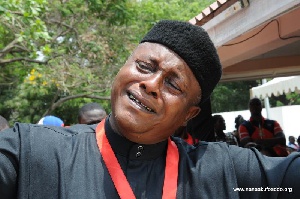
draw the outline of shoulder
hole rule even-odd
[[[248,129],[252,129],[253,128],[252,123],[248,120],[244,120],[246,121],[243,121],[240,125],[238,130],[241,131],[248,131]]]
[[[242,122],[240,126],[245,126],[252,125],[250,121],[248,120],[246,120]]]
[[[210,142],[200,141],[194,145],[191,145],[187,143],[183,140],[179,138],[175,137],[172,137],[172,139],[175,143],[176,144],[181,156],[187,156],[187,158],[197,159],[198,157],[203,158],[207,156],[211,156],[212,155],[216,157],[219,156],[227,156],[227,159],[229,155],[228,150],[228,144],[225,142]]]
[[[280,126],[279,122],[275,120],[272,120],[274,127],[279,126]]]
[[[269,124],[275,125],[273,124],[278,123],[276,120],[267,119],[264,119],[264,123]]]
[[[87,135],[94,134],[95,132],[95,127],[93,124],[92,126],[88,125],[76,125],[68,127],[49,126],[45,125],[34,124],[24,123],[15,123],[13,127],[7,130],[7,135],[11,134],[16,136],[20,138],[21,141],[30,140],[53,140],[65,138],[73,138],[78,137],[81,135]]]
[[[225,142],[207,142],[201,141],[194,145],[189,145],[179,140],[180,141],[174,140],[179,150],[181,157],[191,160],[195,163],[201,161],[203,165],[203,161],[206,164],[213,164],[220,169],[226,167],[232,167],[237,170],[245,171],[245,169],[255,168],[259,170],[262,160],[260,152],[253,148],[253,149],[244,148],[237,146],[233,145],[229,145]],[[239,176],[244,176],[243,172],[236,172],[241,174]]]
[[[43,159],[46,153],[49,158],[51,156],[55,160],[55,154],[59,153],[61,157],[69,153],[75,149],[79,149],[83,145],[94,147],[96,142],[94,132],[94,126],[84,125],[76,125],[68,127],[49,126],[45,125],[32,124],[20,123],[16,123],[13,128],[11,128],[9,132],[5,133],[8,135],[10,134],[14,138],[10,139],[10,143],[17,143],[21,146],[20,149],[20,153],[25,154],[24,157],[34,157],[34,159]]]

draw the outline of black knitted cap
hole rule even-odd
[[[140,43],[146,42],[157,43],[161,44],[167,47],[179,55],[187,64],[191,69],[193,73],[198,81],[202,91],[202,94],[200,104],[201,104],[209,98],[212,92],[216,85],[219,81],[221,77],[222,71],[222,67],[215,47],[206,31],[202,27],[193,25],[187,22],[176,21],[170,20],[162,20],[153,26],[151,30],[147,33]]]

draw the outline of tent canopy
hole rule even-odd
[[[300,93],[300,76],[291,76],[289,77],[281,77],[275,78],[272,80],[266,83],[256,87],[254,87],[251,89],[250,90],[250,96],[251,98],[255,97],[262,98],[271,97],[272,93],[275,96],[282,95],[283,93],[287,94],[291,92],[296,92]]]

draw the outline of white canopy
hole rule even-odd
[[[300,76],[292,76],[288,77],[281,77],[275,78],[272,80],[260,86],[254,87],[251,89],[250,90],[250,96],[251,98],[255,97],[262,98],[271,97],[272,93],[275,96],[282,95],[283,93],[287,94],[291,92],[296,92],[300,93]]]

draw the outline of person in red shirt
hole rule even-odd
[[[264,118],[261,114],[262,108],[262,104],[259,98],[254,98],[249,101],[249,108],[251,115],[250,119],[247,121],[245,121],[240,125],[239,130],[240,143],[242,147],[255,147],[259,149],[263,154],[270,156],[287,156],[288,154],[285,147],[286,139],[282,129],[280,125],[277,121]]]

